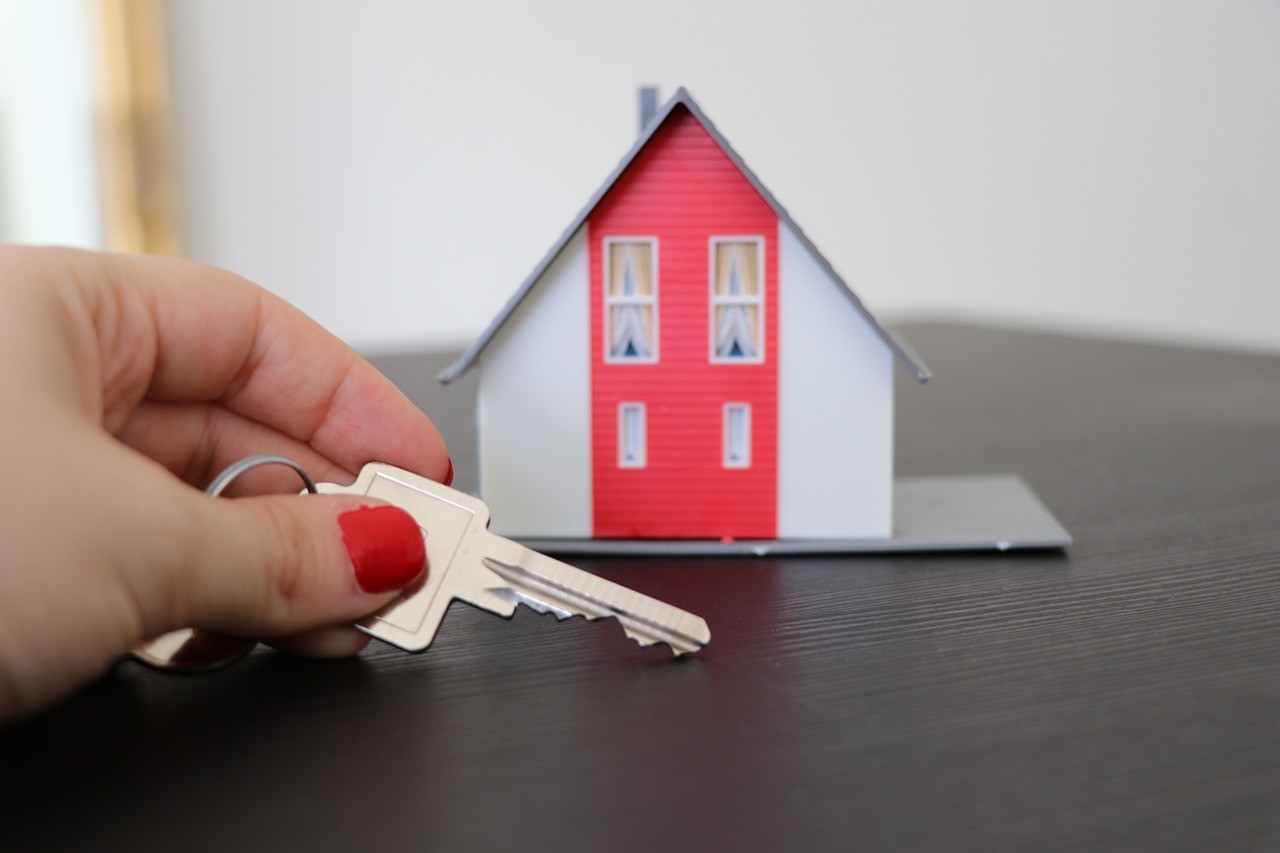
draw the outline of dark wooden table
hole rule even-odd
[[[929,386],[899,385],[898,468],[903,474],[1019,472],[1076,537],[1067,553],[856,557],[581,560],[591,570],[706,616],[715,637],[704,653],[682,661],[633,645],[609,622],[560,624],[522,609],[510,623],[456,604],[430,652],[412,657],[381,645],[348,662],[312,662],[264,651],[217,675],[173,678],[124,663],[105,680],[41,717],[0,731],[0,849],[770,849],[1257,850],[1280,845],[1280,358],[942,325],[919,325],[905,331],[938,375]],[[446,357],[406,356],[379,362],[444,428],[468,488],[472,385],[440,389],[430,379]]]

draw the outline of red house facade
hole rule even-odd
[[[587,222],[590,280],[593,531],[596,538],[772,538],[776,537],[778,357],[777,215],[687,108],[678,107],[591,212]]]

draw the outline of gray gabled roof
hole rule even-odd
[[[447,384],[458,378],[471,366],[570,241],[598,204],[676,108],[682,105],[687,108],[766,202],[811,253],[822,269],[838,283],[843,294],[894,354],[900,364],[922,383],[931,379],[931,372],[906,344],[883,327],[871,314],[821,253],[700,109],[682,86],[658,112],[629,151],[516,292],[489,326],[458,360],[439,375],[439,381]]]

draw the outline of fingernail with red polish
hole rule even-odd
[[[448,460],[448,470],[442,482],[446,486],[451,486],[454,479],[454,466],[450,457]]]
[[[358,585],[367,593],[381,593],[406,586],[422,573],[426,559],[423,533],[412,516],[400,508],[392,506],[362,507],[345,513],[338,518],[343,535],[343,541],[349,553]]]

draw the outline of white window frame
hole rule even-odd
[[[750,403],[740,402],[730,402],[724,404],[722,411],[722,466],[727,469],[750,469],[752,464],[752,407]],[[745,445],[739,459],[735,459],[733,452],[733,436],[731,428],[731,411],[743,411],[745,427],[743,438]]]
[[[647,465],[647,414],[646,405],[641,402],[620,402],[617,408],[617,464],[620,469],[644,469]],[[633,437],[628,435],[626,414],[627,410],[638,411],[638,435]],[[629,438],[633,438],[638,446],[637,458],[628,458],[627,451],[630,444]]]
[[[602,281],[603,308],[602,325],[602,346],[603,362],[610,364],[653,364],[658,362],[660,354],[659,297],[659,242],[657,236],[611,236],[603,238]],[[623,296],[610,294],[612,246],[617,243],[645,243],[650,245],[652,266],[653,292],[651,296]],[[653,325],[652,357],[615,357],[610,353],[612,307],[627,304],[652,307]]]
[[[711,364],[762,364],[766,361],[767,335],[767,320],[765,312],[765,297],[767,285],[766,251],[765,238],[759,235],[717,235],[709,238],[708,251],[709,308],[708,315],[708,354]],[[757,248],[757,266],[759,277],[758,293],[754,296],[740,297],[719,296],[716,292],[716,246],[721,243],[754,243]],[[759,344],[757,356],[752,358],[732,357],[717,357],[716,352],[716,309],[721,306],[735,304],[757,306],[759,322]]]

